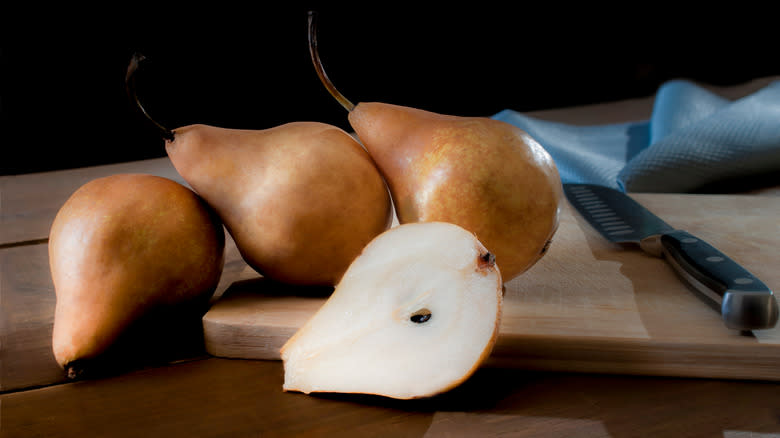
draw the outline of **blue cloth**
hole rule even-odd
[[[776,81],[748,96],[732,101],[719,96],[688,80],[673,80],[665,83],[658,89],[650,119],[636,122],[588,126],[579,126],[540,120],[509,109],[497,113],[493,118],[513,124],[528,132],[553,156],[564,182],[594,183],[630,192],[691,192],[705,185],[725,180],[772,172],[780,170],[780,81]]]

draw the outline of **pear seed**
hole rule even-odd
[[[420,309],[410,316],[410,320],[415,323],[421,324],[429,321],[432,315],[428,309]]]

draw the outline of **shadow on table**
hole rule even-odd
[[[178,305],[175,309],[161,310],[147,314],[132,325],[103,354],[94,358],[78,361],[72,365],[74,374],[67,376],[68,370],[65,370],[63,375],[73,380],[109,377],[149,367],[163,366],[172,363],[207,357],[204,349],[203,332],[201,318],[207,309],[203,302],[185,309]]]
[[[780,385],[766,382],[733,381],[536,372],[502,368],[485,367],[477,371],[470,379],[451,391],[429,399],[397,400],[368,395],[332,394],[312,395],[317,400],[349,405],[353,410],[385,408],[388,415],[401,418],[405,414],[425,415],[426,427],[418,426],[421,436],[489,436],[538,437],[606,436],[614,438],[644,436],[742,436],[746,433],[779,433]]]

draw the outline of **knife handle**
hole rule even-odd
[[[684,231],[677,230],[663,234],[660,238],[661,247],[666,258],[678,273],[700,292],[713,301],[720,309],[725,325],[732,329],[745,330],[768,329],[774,327],[778,319],[778,305],[772,290],[751,273],[727,256],[706,242]]]

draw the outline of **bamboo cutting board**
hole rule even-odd
[[[634,246],[617,245],[605,241],[564,201],[560,226],[548,254],[527,272],[507,283],[500,333],[488,365],[540,370],[692,377],[780,380],[780,328],[743,334],[724,327],[719,314],[682,282],[663,260],[649,256]],[[632,196],[671,225],[696,234],[736,260],[777,292],[780,288],[780,196],[721,195],[637,194]],[[332,289],[291,287],[256,278],[233,283],[203,317],[206,348],[210,354],[222,357],[261,359],[279,359],[279,348],[324,303]]]

